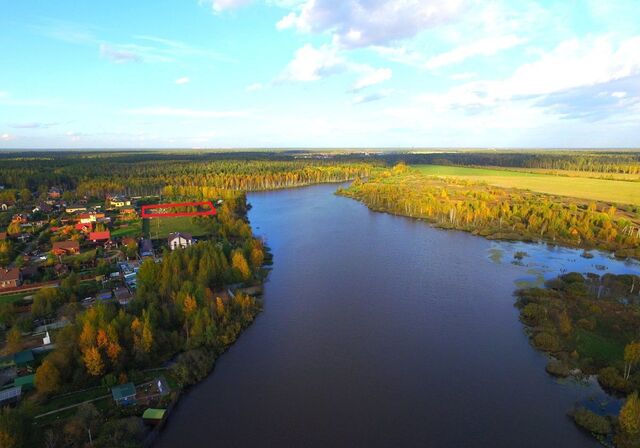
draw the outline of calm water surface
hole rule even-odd
[[[587,261],[576,251],[515,243],[496,243],[461,232],[441,231],[415,220],[372,212],[358,202],[333,195],[335,185],[323,185],[291,190],[250,194],[252,226],[266,239],[274,254],[274,265],[264,292],[264,312],[219,361],[213,374],[182,398],[159,441],[159,447],[480,447],[597,447],[592,439],[576,429],[565,413],[576,402],[602,394],[597,385],[560,384],[545,373],[545,356],[531,349],[513,304],[516,282],[525,283],[556,275],[561,269],[596,272],[596,265],[606,266],[608,272],[636,272],[639,266],[611,260],[603,253]],[[512,264],[515,251],[527,251],[521,266]]]

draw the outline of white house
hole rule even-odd
[[[177,232],[178,233],[171,233],[168,238],[168,243],[171,250],[173,250],[181,248],[185,248],[192,245],[195,241],[190,234]]]

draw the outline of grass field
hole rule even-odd
[[[640,205],[640,183],[623,181],[576,177],[567,177],[548,174],[537,174],[518,171],[452,166],[423,165],[414,166],[423,174],[431,176],[457,177],[465,179],[484,182],[488,184],[500,187],[525,189],[542,193],[622,204]]]
[[[18,301],[27,296],[33,295],[37,292],[35,291],[31,291],[27,292],[24,292],[12,294],[0,295],[0,303],[13,303]]]
[[[177,232],[181,232],[188,233],[195,237],[206,235],[206,230],[200,226],[192,222],[193,217],[173,217],[169,218],[149,218],[149,231],[151,239],[160,239],[167,238],[170,233]]]
[[[138,237],[142,235],[142,219],[140,219],[135,221],[131,221],[126,227],[122,227],[114,230],[110,233],[114,237]]]
[[[591,358],[599,362],[611,364],[623,359],[624,347],[624,343],[581,329],[577,329],[577,340],[578,350],[582,357]]]

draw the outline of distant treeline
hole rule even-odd
[[[520,168],[566,170],[603,173],[634,174],[640,174],[640,152],[591,152],[578,151],[574,152],[471,152],[461,152],[449,153],[443,152],[420,154],[408,154],[398,153],[379,156],[391,166],[401,161],[409,164],[461,165],[466,166],[488,166]]]
[[[247,153],[198,153],[185,151],[177,153],[159,152],[82,152],[11,154],[0,154],[0,185],[13,189],[28,189],[33,192],[43,193],[52,186],[57,186],[81,196],[103,197],[110,193],[123,193],[133,195],[160,194],[167,187],[182,191],[186,195],[212,188],[251,191],[284,188],[324,182],[339,182],[369,175],[372,164],[343,156],[328,158],[299,158],[295,155],[284,153],[255,152]]]

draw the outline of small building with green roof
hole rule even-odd
[[[166,410],[164,409],[151,408],[147,408],[144,412],[142,416],[144,422],[146,423],[155,425],[160,423],[164,419],[166,414]]]
[[[18,367],[24,367],[29,365],[34,362],[34,356],[32,350],[25,350],[14,354],[13,357],[14,361]]]
[[[114,401],[119,405],[125,405],[123,406],[134,404],[136,403],[136,389],[133,383],[130,382],[128,383],[112,387],[111,390]]]
[[[35,374],[29,374],[31,375],[26,375],[18,377],[14,379],[14,386],[20,386],[22,387],[22,391],[27,391],[32,390],[35,386]]]

